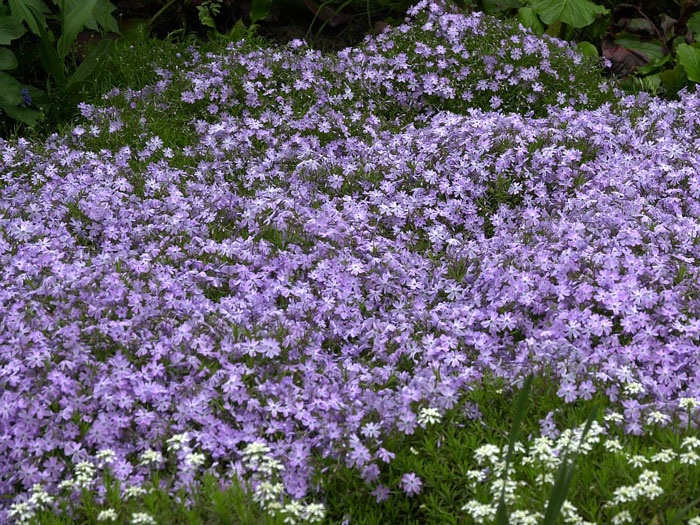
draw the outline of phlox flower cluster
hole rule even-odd
[[[283,48],[252,49],[239,42],[220,55],[192,52],[172,71],[159,70],[160,81],[140,91],[115,89],[100,105],[81,104],[82,119],[71,132],[36,145],[25,140],[0,143],[0,489],[0,520],[39,483],[52,495],[83,464],[73,483],[92,483],[88,466],[103,462],[122,484],[140,487],[154,469],[174,468],[181,487],[205,469],[226,476],[246,476],[255,466],[243,452],[253,443],[264,443],[277,463],[257,462],[279,479],[258,494],[262,502],[287,495],[293,502],[316,490],[310,483],[318,456],[347,462],[372,485],[393,457],[382,438],[393,429],[409,435],[439,421],[445,411],[460,406],[462,393],[489,375],[516,382],[532,370],[549,370],[565,403],[600,394],[621,405],[618,423],[636,434],[648,420],[696,425],[700,382],[700,300],[696,288],[700,232],[700,94],[684,92],[677,103],[632,96],[603,104],[566,93],[566,86],[576,86],[578,55],[562,43],[512,27],[502,56],[500,32],[490,51],[464,52],[487,33],[484,15],[458,15],[438,3],[419,2],[403,26],[329,58],[297,41]],[[504,111],[524,108],[518,84],[548,78],[537,104],[551,99],[556,108],[540,118]],[[184,127],[173,135],[149,122],[169,114]],[[486,66],[493,80],[482,89],[469,83]],[[407,473],[401,489],[417,494],[421,481]],[[477,92],[503,100],[479,109]],[[388,487],[375,487],[381,499]]]

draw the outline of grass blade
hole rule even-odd
[[[597,407],[594,406],[589,413],[583,432],[580,439],[579,448],[575,451],[570,463],[567,463],[566,457],[568,450],[565,451],[559,470],[555,484],[552,489],[543,521],[543,525],[556,525],[558,520],[559,515],[572,481],[575,468],[575,463],[579,453],[580,445],[585,439],[597,414]]]
[[[514,448],[519,436],[520,426],[522,422],[529,398],[533,376],[531,372],[526,379],[522,389],[517,399],[512,428],[510,434],[508,450],[506,455],[505,462],[504,483],[502,489],[496,516],[496,521],[497,525],[508,525],[508,518],[505,501],[505,491],[510,463]]]
[[[696,499],[692,501],[682,508],[674,513],[667,523],[667,525],[679,525],[687,513],[700,502],[700,498],[696,498]]]

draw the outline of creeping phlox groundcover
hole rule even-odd
[[[1,521],[41,483],[33,503],[94,484],[95,469],[105,465],[132,493],[175,453],[177,489],[205,470],[227,480],[264,467],[282,483],[259,490],[257,495],[315,501],[313,456],[336,458],[357,469],[371,486],[394,453],[383,448],[382,436],[391,431],[407,433],[461,403],[462,394],[490,375],[517,382],[533,370],[550,373],[565,403],[603,391],[612,402],[622,400],[624,430],[637,434],[649,413],[675,415],[693,426],[684,398],[700,398],[700,300],[698,290],[700,239],[700,93],[685,93],[679,102],[616,96],[609,85],[590,86],[596,64],[586,63],[567,43],[494,22],[479,13],[463,15],[424,0],[410,10],[405,24],[330,57],[309,49],[299,40],[281,48],[255,49],[233,43],[223,55],[189,53],[156,84],[140,91],[115,90],[99,105],[81,105],[83,120],[64,137],[54,135],[44,143],[3,142],[0,199],[0,463]],[[151,129],[150,118],[171,113],[173,128]],[[402,487],[410,494],[420,490],[420,480],[407,472]],[[310,521],[323,515],[313,504],[296,513]]]

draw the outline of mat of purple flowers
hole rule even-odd
[[[634,398],[623,401],[626,431],[636,434],[647,411],[675,412],[682,397],[700,398],[700,295],[696,286],[700,271],[700,93],[684,93],[676,103],[641,95],[605,102],[579,91],[580,73],[553,67],[555,55],[573,69],[583,59],[566,43],[518,29],[491,55],[472,57],[462,42],[486,35],[493,21],[478,13],[466,16],[423,0],[410,11],[406,24],[330,57],[295,41],[286,47],[250,50],[233,43],[223,55],[192,55],[144,91],[114,90],[101,105],[81,104],[82,120],[65,136],[54,135],[44,143],[0,143],[0,493],[10,496],[0,509],[38,482],[52,489],[71,475],[72,466],[106,449],[114,450],[113,471],[120,480],[136,485],[150,474],[138,459],[145,450],[164,451],[168,438],[186,432],[207,459],[199,468],[230,476],[243,472],[241,452],[247,444],[264,441],[283,466],[285,491],[298,499],[309,491],[316,453],[372,473],[392,459],[382,447],[382,435],[393,430],[413,433],[421,406],[443,411],[459,405],[463,393],[489,374],[518,382],[531,371],[548,371],[559,383],[563,403],[604,391],[614,403],[626,385],[636,385]],[[193,112],[180,146],[148,131],[148,111]],[[176,487],[191,481],[194,471],[181,466]],[[91,148],[92,143],[107,136],[115,148]],[[179,89],[177,104],[163,95]],[[469,104],[482,97],[488,110]],[[143,113],[130,125],[128,111]],[[601,83],[600,98],[612,90]]]

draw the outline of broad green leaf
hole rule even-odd
[[[585,57],[591,56],[594,57],[598,57],[598,51],[596,46],[591,43],[586,41],[582,41],[577,44],[578,51]]]
[[[39,43],[40,57],[45,69],[59,86],[64,86],[66,82],[63,60],[59,57],[55,48],[44,26],[38,25],[40,39]],[[35,9],[30,7],[30,14],[38,21]]]
[[[11,117],[30,126],[34,126],[42,118],[42,114],[40,112],[8,103],[0,99],[0,108],[4,111]]]
[[[105,38],[98,43],[84,59],[68,81],[66,87],[70,87],[84,81],[100,64],[100,60],[109,54],[114,44],[113,40]]]
[[[553,23],[548,25],[546,29],[545,33],[553,37],[558,37],[561,31],[562,27],[562,23],[561,21],[557,21]]]
[[[675,68],[663,71],[660,75],[661,80],[668,94],[672,95],[676,95],[679,90],[687,84],[687,77],[683,66],[677,65]]]
[[[691,30],[695,34],[700,33],[700,12],[696,12],[688,19],[687,24],[687,28]]]
[[[608,13],[607,9],[588,0],[530,0],[530,5],[540,17],[544,23],[551,24],[560,21],[576,28],[581,28],[592,24],[597,15]]]
[[[0,99],[11,105],[19,105],[24,101],[21,93],[21,86],[20,82],[10,75],[0,71]]]
[[[656,73],[657,74],[646,76],[641,78],[637,78],[637,81],[641,84],[642,89],[655,95],[661,85],[661,81],[660,74]]]
[[[61,59],[52,43],[48,38],[48,34],[40,39],[40,57],[45,69],[51,76],[59,86],[64,86],[66,82],[66,79],[63,60]]]
[[[635,73],[641,76],[648,75],[657,71],[664,69],[665,64],[672,60],[672,54],[668,54],[660,58],[656,58],[650,61],[643,66],[635,68]]]
[[[638,35],[627,33],[620,33],[615,40],[615,43],[622,46],[627,49],[643,54],[648,60],[659,59],[665,55],[665,51],[663,45],[654,41],[646,42],[642,41]]]
[[[678,63],[683,66],[689,80],[698,83],[700,82],[700,50],[694,48],[686,44],[681,44],[677,46],[676,54]]]
[[[29,29],[32,33],[38,36],[40,33],[38,26],[40,24],[42,28],[46,28],[46,14],[50,13],[49,8],[40,0],[9,0],[9,5],[13,16],[17,18],[20,22],[25,21]],[[32,16],[32,8],[36,17]]]
[[[18,66],[18,62],[16,57],[14,53],[10,49],[4,48],[0,48],[0,70],[9,70],[14,69]]]
[[[544,27],[539,19],[537,15],[532,8],[528,7],[521,7],[518,11],[516,16],[518,20],[523,26],[532,30],[534,34],[541,35],[544,33]]]
[[[96,5],[90,16],[86,22],[85,27],[94,31],[119,33],[119,28],[117,20],[110,14],[117,9],[109,0],[98,0]]]
[[[10,44],[11,41],[16,39],[23,35],[26,31],[20,20],[13,16],[0,16],[0,44],[5,45]]]
[[[266,18],[270,13],[272,5],[272,0],[252,0],[251,4],[250,13],[251,23],[255,23]]]
[[[64,18],[65,23],[62,29],[62,34],[58,41],[58,54],[62,59],[67,56],[71,46],[76,39],[78,34],[83,27],[90,16],[98,0],[85,0],[67,13]]]
[[[239,19],[233,27],[227,34],[227,35],[231,42],[237,42],[242,39],[243,39],[246,34],[248,29],[243,22]]]

